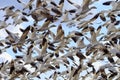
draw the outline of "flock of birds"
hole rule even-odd
[[[99,2],[101,0],[83,0],[81,5],[73,2],[72,0],[61,0],[56,2],[53,0],[31,0],[27,3],[23,2],[23,0],[17,0],[18,3],[23,6],[23,9],[19,10],[14,7],[16,6],[7,6],[3,8],[0,8],[5,14],[4,19],[0,21],[0,30],[4,29],[8,35],[5,39],[0,40],[0,54],[7,51],[5,50],[11,48],[15,55],[15,59],[9,62],[7,61],[0,64],[0,79],[7,80],[14,80],[19,77],[22,80],[31,80],[35,78],[41,79],[41,74],[45,74],[46,72],[50,71],[53,73],[45,78],[47,80],[53,79],[51,80],[59,80],[60,76],[64,80],[87,80],[89,77],[89,80],[119,80],[120,78],[120,28],[118,27],[120,22],[119,18],[120,16],[120,12],[119,14],[120,9],[119,4],[120,6],[120,1],[116,0],[117,1],[107,1],[101,4],[104,6],[112,6],[111,10],[103,10],[96,13],[92,13],[93,8],[95,10],[98,8],[92,4]],[[30,16],[33,20],[33,24],[28,26],[24,29],[20,28],[22,34],[20,37],[18,32],[13,33],[12,30],[6,29],[11,25],[16,27],[16,26],[29,21]],[[96,69],[96,66],[93,64],[97,62],[107,62]],[[71,28],[75,28],[75,30],[72,30],[66,35],[65,27]],[[68,3],[72,8],[67,10],[66,7]],[[64,71],[60,71],[61,65],[65,67]],[[106,33],[102,33],[102,29],[106,29]],[[41,26],[40,21],[45,21]],[[95,23],[98,19],[101,23]],[[86,18],[91,15],[90,19]],[[16,55],[20,53],[23,55]],[[30,67],[28,70],[28,64]],[[97,24],[100,26],[93,25]],[[57,31],[52,30],[53,28]],[[66,24],[65,26],[62,24]]]

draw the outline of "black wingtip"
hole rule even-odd
[[[10,33],[6,28],[5,30],[9,35]]]
[[[108,59],[110,63],[114,63],[115,62],[113,58],[112,57],[108,57]]]
[[[65,2],[64,1],[64,0],[60,0],[59,5]]]
[[[12,6],[9,8],[11,10],[15,8],[16,7]]]
[[[106,6],[111,4],[112,1],[106,1],[108,2],[104,2],[103,5],[107,5]]]
[[[14,47],[13,49],[13,52],[16,53],[17,53],[17,51]]]
[[[16,1],[19,3],[21,3],[21,1],[19,0]]]
[[[119,59],[120,57],[120,53],[116,53],[116,55]]]
[[[29,26],[24,30],[30,30],[30,26]]]
[[[28,19],[26,17],[22,17],[22,20],[26,22],[28,22]]]

